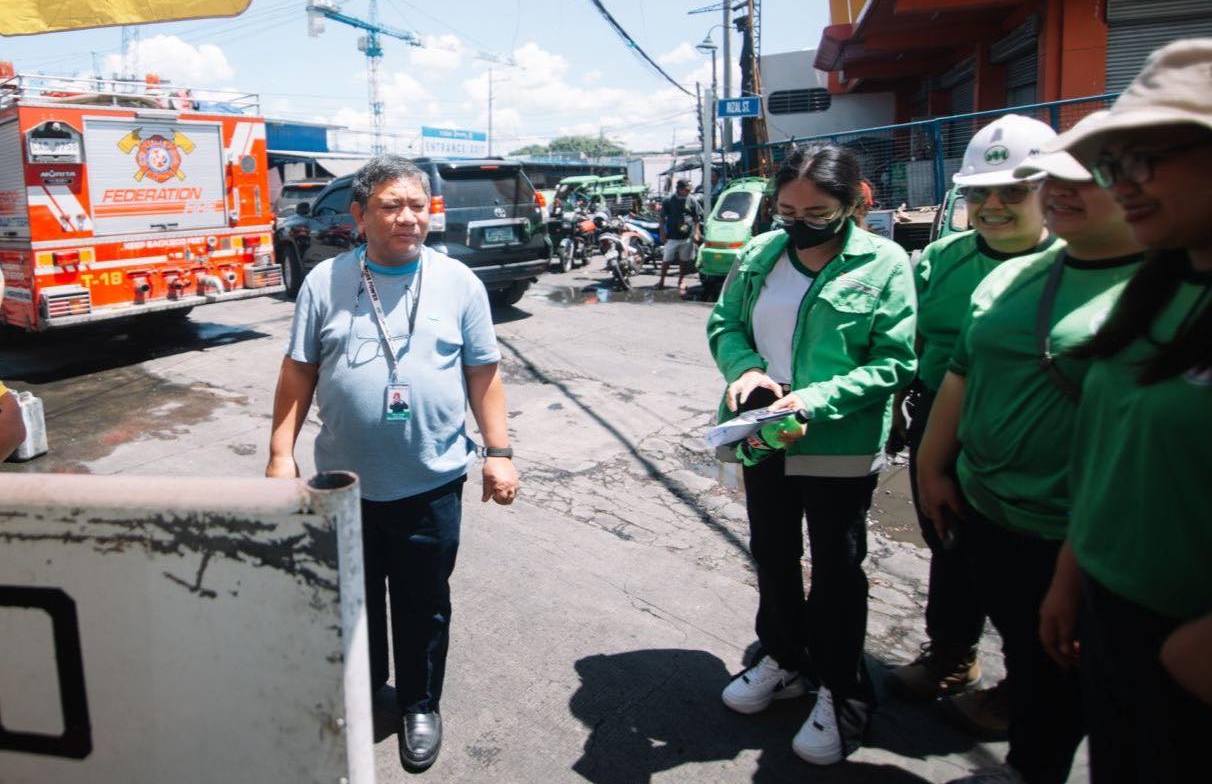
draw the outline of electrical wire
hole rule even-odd
[[[635,52],[670,83],[689,96],[694,96],[691,92],[671,77],[656,61],[651,58],[613,17],[600,0],[590,0],[607,22],[631,49]]]

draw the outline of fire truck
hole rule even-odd
[[[255,95],[207,92],[203,101],[192,90],[174,88],[149,75],[145,81],[65,78],[15,73],[9,63],[0,63],[0,265],[6,285],[0,323],[35,332],[111,319],[182,316],[195,306],[282,292],[281,270],[274,260],[264,124]]]

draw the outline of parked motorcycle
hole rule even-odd
[[[606,265],[612,274],[617,288],[625,291],[631,288],[631,277],[640,272],[643,265],[643,243],[651,239],[622,219],[616,218],[608,221],[601,221],[602,231],[598,238],[598,246],[606,259]]]
[[[588,261],[590,249],[596,247],[600,230],[595,218],[583,210],[574,210],[563,214],[562,238],[559,242],[556,260],[560,272],[568,272],[575,266],[584,266]]]
[[[630,233],[628,240],[635,248],[639,255],[642,266],[659,268],[663,255],[663,246],[660,241],[660,221],[654,217],[637,215],[633,213],[625,217],[623,221]]]

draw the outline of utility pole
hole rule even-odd
[[[490,159],[493,154],[493,104],[494,100],[493,87],[493,69],[490,67],[488,71],[488,131],[487,135],[488,139],[487,154]]]
[[[704,132],[702,136],[702,185],[703,193],[702,206],[704,215],[709,214],[711,209],[712,181],[713,152],[710,146],[710,133]],[[706,129],[710,128],[714,121],[716,96],[713,90],[707,89],[705,99],[701,103],[700,123],[702,128]],[[700,91],[696,82],[696,94]]]
[[[731,98],[731,48],[730,44],[732,28],[731,21],[731,0],[724,0],[722,6],[723,42],[722,46],[723,68],[723,99]],[[723,152],[725,163],[732,146],[732,120],[725,118],[723,122]]]

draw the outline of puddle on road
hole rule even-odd
[[[583,288],[572,286],[553,287],[547,295],[547,299],[557,304],[568,306],[620,303],[646,304],[696,302],[693,296],[683,298],[676,287],[657,289],[649,287],[632,289],[627,291],[617,291],[605,286],[594,286]]]
[[[43,399],[50,452],[29,462],[5,464],[4,470],[31,473],[91,473],[90,465],[107,457],[122,445],[149,440],[174,440],[187,434],[190,427],[211,418],[217,410],[227,405],[246,403],[245,398],[203,384],[185,385],[165,381],[138,367],[127,367],[45,385],[19,384],[21,389],[30,391]]]

